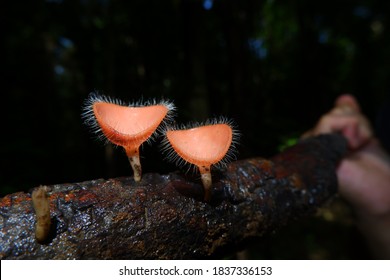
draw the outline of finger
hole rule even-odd
[[[342,132],[345,128],[350,127],[356,127],[358,124],[358,120],[355,116],[345,115],[328,114],[326,115],[322,116],[317,125],[314,129],[314,133],[319,134],[317,133],[321,133]]]
[[[355,114],[351,115],[345,115],[327,114],[321,118],[319,122],[316,127],[312,130],[310,132],[311,135],[315,135],[327,133],[331,133],[338,132],[342,134],[347,139],[349,148],[356,149],[365,144],[372,136],[372,132],[370,128],[365,119],[360,117]]]
[[[349,148],[353,149],[357,149],[362,143],[361,144],[361,139],[362,139],[359,134],[359,129],[358,124],[351,124],[349,125],[348,125],[342,129],[342,133],[347,140]]]
[[[355,110],[355,109],[347,105],[342,105],[344,106],[335,107],[329,112],[330,114],[335,115],[341,116],[344,115],[356,115],[360,113],[356,111]]]
[[[342,108],[350,108],[346,110],[351,110],[355,112],[360,112],[360,106],[356,99],[353,95],[347,94],[343,94],[336,99],[335,103],[335,107]]]

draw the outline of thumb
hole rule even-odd
[[[349,94],[343,94],[336,99],[335,103],[335,107],[347,107],[353,111],[356,112],[360,112],[360,106],[356,99],[353,95]]]

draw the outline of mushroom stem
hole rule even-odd
[[[199,166],[199,170],[201,175],[201,179],[204,187],[204,199],[206,202],[210,201],[211,196],[211,192],[212,180],[210,169],[211,171],[211,166]]]
[[[137,149],[131,148],[133,149],[126,149],[126,153],[131,166],[133,170],[134,176],[134,180],[137,182],[141,181],[142,171],[140,160],[139,153],[139,148],[135,148]]]
[[[47,196],[47,187],[41,186],[32,192],[32,199],[33,205],[36,215],[37,220],[35,230],[35,236],[36,240],[40,243],[44,243],[48,236],[49,236],[51,223],[50,210],[50,202]]]

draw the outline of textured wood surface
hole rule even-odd
[[[233,162],[224,171],[214,172],[213,177],[214,182],[211,203],[202,202],[203,190],[198,176],[186,177],[178,172],[165,175],[153,174],[145,174],[140,182],[135,183],[132,177],[105,180],[101,179],[78,183],[62,184],[47,186],[50,205],[51,227],[49,236],[45,242],[38,243],[35,238],[35,229],[36,217],[31,199],[31,194],[21,192],[7,195],[0,200],[0,259],[189,259],[210,257],[218,248],[239,244],[247,238],[261,236],[314,211],[337,191],[336,164],[346,152],[346,143],[343,137],[336,135],[325,135],[305,140],[270,159],[255,158]]]

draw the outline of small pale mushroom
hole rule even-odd
[[[49,199],[47,195],[48,189],[46,186],[40,186],[33,191],[31,196],[32,198],[33,207],[35,211],[36,216],[35,235],[36,240],[40,243],[44,243],[47,239],[49,235],[50,231],[51,224],[50,209],[50,203]]]
[[[167,154],[168,159],[175,162],[179,165],[183,162],[192,164],[198,167],[204,188],[204,201],[210,201],[211,195],[211,188],[212,184],[211,169],[212,165],[226,165],[227,161],[233,157],[234,151],[234,147],[238,140],[239,133],[234,128],[231,122],[222,119],[208,122],[202,125],[194,125],[189,128],[178,129],[176,128],[167,128],[165,132],[165,139],[163,143],[164,147],[163,149]]]
[[[142,171],[139,154],[140,147],[145,141],[149,141],[159,126],[166,120],[170,118],[172,113],[175,109],[173,103],[166,101],[162,101],[158,103],[154,101],[143,103],[127,104],[117,99],[112,99],[105,96],[92,93],[87,100],[84,109],[83,117],[85,118],[87,125],[91,126],[99,136],[103,135],[106,139],[114,144],[124,148],[134,173],[134,181],[141,181]]]

